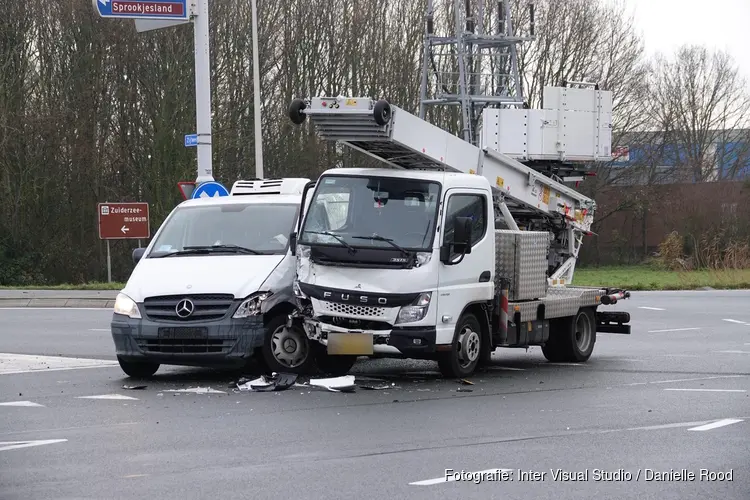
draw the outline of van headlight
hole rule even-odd
[[[265,300],[273,293],[271,292],[256,292],[244,300],[239,306],[233,316],[234,319],[241,319],[259,315],[261,312],[261,303]]]
[[[408,323],[420,321],[426,316],[431,299],[431,292],[424,293],[421,293],[411,305],[406,306],[402,306],[397,317],[396,324]]]
[[[131,298],[126,295],[122,293],[118,293],[115,301],[114,308],[114,313],[127,316],[134,319],[141,319],[141,315],[137,305]]]

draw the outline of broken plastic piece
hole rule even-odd
[[[166,390],[163,392],[182,393],[208,394],[226,394],[226,391],[219,391],[214,389],[210,387],[193,387],[195,388],[179,389],[172,389]]]
[[[294,385],[297,379],[297,374],[282,373],[280,374],[274,374],[275,376],[270,380],[263,384],[251,384],[252,390],[259,392],[281,391],[288,389]]]
[[[469,389],[460,387],[455,390],[458,392],[473,392],[473,389]]]
[[[356,388],[355,383],[355,377],[351,375],[331,378],[311,379],[309,383],[312,386],[324,388],[333,392],[353,392]]]
[[[474,383],[466,379],[461,379],[460,382],[464,385],[474,385]]]
[[[123,389],[130,390],[144,390],[148,387],[145,385],[137,385],[133,386],[129,385],[123,385]]]

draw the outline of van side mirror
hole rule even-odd
[[[472,219],[469,217],[456,217],[454,227],[454,239],[453,243],[455,252],[462,254],[470,254],[472,243],[471,238],[472,234]]]
[[[289,245],[291,253],[294,257],[296,255],[297,237],[297,233],[295,232],[291,232],[289,238]]]
[[[137,264],[143,256],[146,250],[146,248],[137,248],[133,250],[132,255],[132,259],[134,264]]]

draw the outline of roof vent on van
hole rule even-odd
[[[282,179],[238,180],[233,185],[230,194],[234,196],[261,195],[302,195],[305,186],[310,182],[310,179],[304,178],[284,178]]]

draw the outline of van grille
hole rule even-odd
[[[232,305],[235,296],[229,294],[204,294],[200,295],[178,295],[149,297],[144,300],[145,315],[150,319],[157,320],[182,321],[201,321],[221,319],[225,316]],[[177,306],[183,299],[189,299],[193,305],[193,313],[183,318],[177,314]]]

